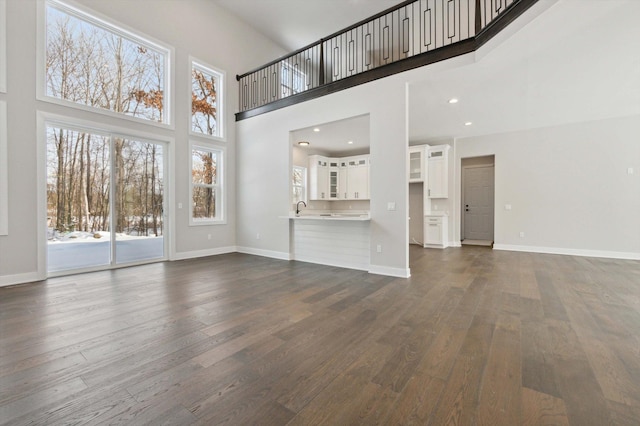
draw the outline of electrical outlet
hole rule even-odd
[[[381,244],[377,244],[377,253],[381,253],[382,251],[382,246]]]
[[[521,238],[524,238],[525,237],[525,233],[521,231],[519,234],[520,239]]]
[[[182,203],[178,203],[178,209],[182,209],[183,208],[183,204]]]
[[[212,239],[212,235],[210,234],[207,235],[208,240],[211,240]]]
[[[260,233],[257,233],[256,236],[256,240],[260,240]]]

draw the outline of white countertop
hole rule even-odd
[[[290,213],[289,216],[281,216],[281,218],[296,220],[313,220],[336,221],[370,221],[371,219],[369,214],[345,213],[331,213],[307,214],[303,213],[299,215],[295,215],[295,213]]]

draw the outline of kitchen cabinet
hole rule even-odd
[[[369,155],[340,158],[329,158],[318,155],[311,155],[309,158],[309,200],[369,200]]]
[[[338,199],[343,200],[348,199],[347,180],[347,165],[348,161],[342,158],[339,163],[338,182],[338,186],[339,190]]]
[[[448,198],[448,152],[451,146],[447,145],[428,147],[427,150],[427,165],[428,173],[427,194],[428,198]]]
[[[325,157],[317,155],[309,156],[309,200],[329,200],[329,160]]]
[[[425,161],[426,151],[429,145],[421,145],[417,146],[409,146],[409,164],[408,166],[409,170],[409,182],[424,182],[425,178]]]
[[[347,199],[369,199],[369,156],[362,156],[360,157],[353,157],[348,160],[347,165]]]
[[[329,173],[328,171],[329,179],[329,199],[334,200],[339,199],[339,160],[335,159],[329,159]]]
[[[424,248],[444,248],[448,246],[448,217],[443,215],[426,215],[424,221]]]

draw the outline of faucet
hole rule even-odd
[[[299,215],[300,213],[299,206],[301,202],[304,206],[305,207],[307,207],[306,203],[303,201],[299,201],[296,205],[296,215]]]

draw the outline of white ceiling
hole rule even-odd
[[[401,0],[212,0],[216,3],[229,11],[287,50],[292,52],[315,42],[320,39],[385,10],[403,1]]]
[[[368,153],[370,144],[369,131],[369,115],[363,115],[329,123],[318,124],[312,127],[296,130],[291,132],[291,137],[293,146],[301,146],[297,143],[301,141],[306,141],[311,144],[307,147],[301,147],[310,153],[315,153],[339,156],[345,156],[356,154]]]
[[[640,0],[541,0],[533,8],[482,49],[460,61],[447,61],[408,72],[409,85],[409,138],[414,143],[450,138],[475,136],[636,114],[640,112]],[[297,49],[400,2],[396,0],[214,0],[289,50]],[[341,135],[334,132],[333,141],[358,139],[356,126],[346,126],[342,122],[337,128],[354,132]],[[460,101],[453,105],[446,102],[454,96]],[[295,137],[317,137],[301,133]]]

